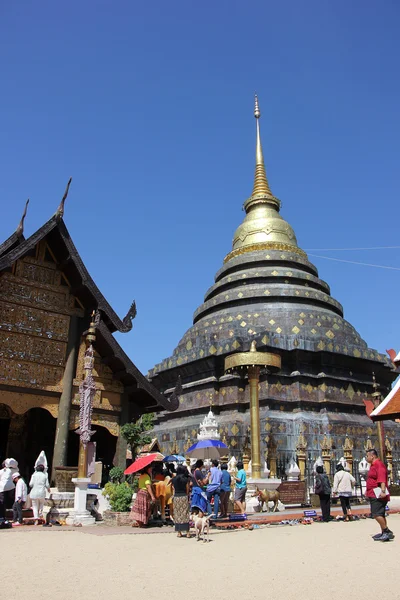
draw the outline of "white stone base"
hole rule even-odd
[[[75,526],[79,525],[84,526],[95,525],[95,519],[86,508],[87,500],[88,484],[92,482],[90,478],[73,478],[72,481],[75,485],[74,505],[74,509],[66,519],[66,524]]]

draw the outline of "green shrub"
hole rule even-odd
[[[133,492],[130,486],[126,482],[122,483],[112,483],[110,482],[105,485],[103,492],[102,491],[103,495],[108,498],[111,508],[115,512],[129,512],[131,503]]]
[[[124,469],[120,467],[116,466],[111,469],[109,473],[109,478],[112,483],[121,483],[124,475]]]

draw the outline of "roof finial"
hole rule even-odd
[[[254,186],[253,188],[252,197],[260,194],[264,195],[272,196],[272,193],[270,189],[266,175],[260,133],[259,119],[261,115],[259,107],[257,94],[255,96],[255,104],[254,115],[256,119],[256,128],[257,132],[256,139],[256,164]]]
[[[28,198],[25,204],[25,206],[24,211],[18,226],[16,230],[16,234],[19,238],[20,237],[23,235],[24,225],[24,221],[27,213],[27,209],[29,202],[29,198]]]
[[[72,177],[71,176],[68,182],[62,199],[58,207],[56,212],[56,216],[57,220],[61,219],[63,217],[64,213],[64,206],[66,199],[68,195],[70,185],[72,181]]]

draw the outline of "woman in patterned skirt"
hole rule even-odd
[[[139,527],[147,527],[151,511],[151,503],[155,503],[155,499],[151,479],[151,467],[149,466],[143,470],[139,478],[139,483],[137,496],[131,510],[131,516],[137,523]],[[135,524],[131,525],[135,527]]]
[[[182,533],[186,533],[186,537],[189,537],[190,504],[189,502],[190,486],[189,474],[187,468],[181,465],[177,469],[176,475],[172,480],[172,485],[174,490],[173,503],[173,511],[175,526],[175,531],[177,531],[178,537],[182,537]]]

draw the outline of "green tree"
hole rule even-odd
[[[128,444],[132,453],[132,458],[134,461],[140,448],[146,444],[150,443],[152,439],[151,430],[153,429],[154,417],[154,413],[146,413],[139,418],[136,422],[127,423],[121,427],[121,434]]]

